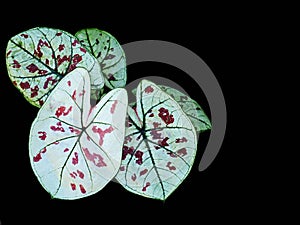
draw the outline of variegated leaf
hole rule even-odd
[[[29,102],[36,107],[41,107],[46,100],[51,91],[64,76],[76,68],[81,67],[87,69],[91,77],[91,94],[92,98],[99,99],[99,93],[104,85],[104,79],[98,62],[96,58],[80,44],[76,37],[63,30],[44,27],[36,27],[20,33],[12,37],[8,42],[6,50],[6,63],[9,77],[13,83]]]
[[[122,161],[119,171],[116,176],[116,180],[129,191],[147,197],[157,199],[164,200],[179,186],[189,173],[192,167],[197,151],[197,137],[195,129],[189,118],[183,111],[179,104],[175,100],[162,90],[154,83],[144,79],[139,84],[137,88],[136,99],[136,108],[128,107],[128,117],[125,140],[124,141]]]
[[[85,197],[93,194],[104,188],[109,181],[115,176],[119,168],[121,161],[122,149],[125,132],[125,121],[128,103],[127,92],[125,88],[117,88],[112,90],[102,97],[96,105],[91,106],[90,101],[90,78],[86,69],[80,68],[76,68],[64,77],[53,90],[45,102],[39,110],[38,114],[31,127],[29,139],[29,148],[30,162],[33,170],[40,183],[44,188],[53,198],[66,199],[76,199]]]
[[[105,85],[111,89],[119,87],[125,87],[127,79],[126,65],[126,61],[125,54],[121,46],[114,36],[107,32],[96,28],[86,28],[78,31],[75,35],[79,40],[97,59],[100,64],[103,73],[105,78]]]

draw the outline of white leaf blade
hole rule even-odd
[[[164,200],[175,190],[186,177],[190,171],[197,151],[197,137],[195,129],[187,115],[182,110],[176,101],[163,91],[155,84],[146,80],[142,80],[138,86],[137,91],[137,101],[136,112],[143,121],[142,126],[131,125],[126,131],[126,135],[123,149],[122,164],[116,178],[120,184],[130,191],[146,197]]]
[[[88,72],[82,68],[76,68],[60,81],[40,110],[32,125],[30,132],[29,148],[31,165],[35,174],[44,188],[50,193],[53,198],[66,199],[76,199],[85,197],[93,194],[104,188],[109,181],[114,177],[118,170],[121,159],[121,151],[124,137],[125,127],[125,118],[127,106],[127,93],[125,89],[112,90],[92,108],[90,104],[90,78]],[[100,127],[93,128],[95,124],[99,125],[100,123],[115,127],[109,138],[114,145],[105,144],[109,141],[107,135],[101,136]],[[104,107],[109,107],[110,110],[114,102],[107,103],[105,97],[116,100],[119,108],[112,113]],[[100,118],[104,114],[109,115],[104,118]]]

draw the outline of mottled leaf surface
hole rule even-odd
[[[163,85],[159,85],[160,88],[176,100],[177,103],[181,106],[183,110],[189,117],[195,128],[197,132],[203,132],[203,131],[211,129],[211,123],[208,117],[199,104],[194,100],[187,95],[178,90],[174,88]]]
[[[195,129],[189,118],[183,111],[178,103],[165,92],[160,89],[155,83],[144,79],[139,84],[137,88],[136,99],[136,107],[133,108],[128,105],[128,118],[126,126],[126,134],[123,149],[122,162],[119,171],[116,176],[117,181],[128,190],[134,193],[147,197],[156,199],[165,200],[181,183],[189,173],[193,164],[197,149],[197,137]]]
[[[114,36],[107,32],[96,28],[86,28],[88,29],[83,29],[77,32],[75,35],[79,40],[97,59],[100,64],[103,73],[105,78],[105,85],[111,89],[119,87],[125,87],[127,79],[126,66],[126,61],[125,54],[121,46]]]
[[[123,88],[117,88],[112,90],[102,97],[96,105],[91,106],[90,101],[90,78],[86,69],[80,68],[76,68],[64,77],[54,89],[40,109],[36,118],[33,122],[31,127],[29,139],[29,148],[30,162],[33,170],[39,181],[44,188],[53,198],[66,199],[76,199],[85,197],[95,193],[102,189],[117,173],[121,163],[122,149],[125,132],[125,121],[127,109],[127,91]]]
[[[211,128],[211,124],[210,120],[207,115],[203,110],[201,106],[193,99],[184,93],[174,88],[164,85],[158,85],[161,89],[162,90],[171,96],[181,107],[186,114],[187,114],[195,128],[197,132],[202,132],[206,130],[210,130]],[[136,94],[136,89],[133,89],[131,93]],[[129,105],[133,105],[136,103],[129,103]]]
[[[35,106],[41,107],[46,100],[51,91],[64,76],[76,68],[81,67],[87,69],[91,77],[91,93],[92,97],[97,96],[104,85],[104,79],[98,62],[96,58],[80,44],[76,37],[64,31],[57,29],[42,27],[36,27],[20,33],[12,37],[8,42],[6,50],[6,63],[9,76],[12,82],[30,103]]]

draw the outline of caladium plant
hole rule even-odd
[[[190,171],[194,161],[197,149],[197,136],[195,128],[189,118],[184,112],[179,104],[169,95],[153,82],[144,79],[139,83],[136,93],[136,107],[132,108],[128,106],[128,113],[126,133],[123,147],[122,162],[118,173],[115,178],[123,187],[130,191],[143,196],[156,199],[165,200],[181,183],[186,177]]]
[[[96,28],[87,28],[78,31],[75,35],[83,46],[89,51],[90,51],[92,55],[96,57],[101,67],[101,70],[104,76],[105,80],[105,86],[111,89],[119,87],[125,87],[127,79],[126,66],[126,59],[125,54],[121,46],[114,36],[107,32]]]
[[[104,80],[99,63],[95,57],[81,45],[77,38],[69,33],[63,30],[44,27],[36,27],[20,33],[12,37],[8,42],[6,50],[6,63],[9,77],[15,86],[24,96],[28,102],[37,107],[41,107],[47,98],[51,91],[66,74],[78,67],[82,67],[88,70],[91,77],[91,95],[96,101],[100,98],[99,94],[104,85]]]
[[[127,91],[123,88],[117,88],[110,91],[93,107],[90,103],[90,77],[86,69],[80,68],[76,68],[64,77],[54,89],[40,109],[36,118],[32,124],[29,137],[29,144],[30,160],[32,168],[39,181],[46,190],[50,193],[53,198],[68,199],[76,199],[88,196],[97,192],[103,188],[116,174],[120,166],[125,129],[125,120],[127,109]]]
[[[197,151],[198,132],[211,129],[211,122],[198,103],[188,96],[178,90],[143,79],[133,91],[136,95],[136,102],[129,103],[125,87],[127,79],[125,54],[120,44],[111,34],[96,28],[81,29],[74,35],[59,29],[36,27],[14,36],[9,40],[6,51],[6,63],[9,77],[14,85],[24,96],[27,101],[40,109],[32,124],[29,136],[29,149],[30,163],[34,173],[43,187],[53,198],[66,199],[79,199],[96,193],[105,187],[113,179],[130,192],[149,198],[166,200],[190,173]]]

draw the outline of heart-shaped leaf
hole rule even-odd
[[[20,33],[12,37],[8,42],[6,50],[6,63],[9,77],[13,83],[30,103],[35,106],[40,107],[46,100],[51,91],[66,74],[78,67],[82,67],[88,70],[91,77],[91,92],[92,98],[99,99],[99,94],[104,85],[104,79],[97,59],[85,49],[75,37],[67,32],[57,29],[42,27],[36,27]]]
[[[111,89],[119,87],[125,87],[127,79],[126,65],[126,61],[125,54],[121,46],[114,36],[107,32],[96,28],[86,28],[78,31],[75,35],[84,46],[88,50],[95,56],[100,64],[103,73],[105,78],[105,85]]]
[[[123,149],[122,162],[119,171],[116,176],[117,181],[128,190],[137,194],[147,197],[157,199],[164,200],[179,186],[189,173],[193,164],[197,149],[197,135],[194,127],[189,118],[183,111],[181,107],[175,100],[162,90],[154,83],[144,79],[139,84],[137,88],[136,99],[136,107],[132,108],[128,105],[128,118],[126,132]]]
[[[127,91],[123,88],[116,88],[104,95],[96,105],[91,106],[90,101],[90,78],[86,69],[80,68],[76,68],[64,77],[54,89],[40,109],[36,118],[33,122],[30,132],[29,145],[30,160],[32,168],[39,181],[46,191],[50,193],[53,198],[66,199],[76,199],[91,195],[102,189],[116,174],[120,166],[125,130],[125,121],[128,104]]]

